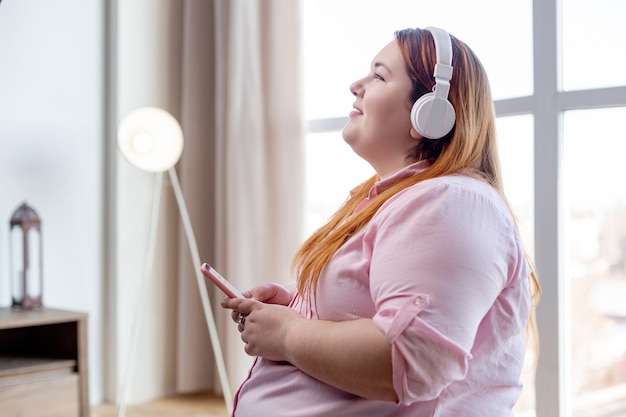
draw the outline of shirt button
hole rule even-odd
[[[414,304],[418,306],[422,306],[424,303],[424,299],[422,297],[418,297],[414,300]]]

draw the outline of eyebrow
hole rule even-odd
[[[382,67],[391,74],[392,72],[389,67],[385,64],[381,62],[375,62],[373,65],[375,69]]]

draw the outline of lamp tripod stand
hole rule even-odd
[[[227,410],[230,416],[233,407],[231,390],[208,292],[200,269],[201,261],[195,236],[185,202],[178,176],[174,167],[182,154],[183,142],[182,130],[176,119],[164,110],[153,107],[144,107],[127,114],[118,129],[118,145],[121,152],[132,165],[145,171],[157,173],[154,192],[152,213],[143,283],[143,293],[136,308],[125,372],[119,395],[119,417],[125,417],[127,397],[136,349],[139,328],[142,321],[145,301],[148,293],[150,275],[156,247],[156,233],[158,222],[163,174],[166,170],[171,182],[190,250],[199,292]]]

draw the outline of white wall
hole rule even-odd
[[[100,402],[102,397],[103,291],[103,268],[104,100],[103,96],[104,58],[104,0],[3,0],[0,6],[0,307],[10,306],[8,267],[8,227],[11,214],[24,199],[37,210],[42,220],[44,291],[45,306],[88,312],[89,316],[89,346],[90,398],[92,403]]]

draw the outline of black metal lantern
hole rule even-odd
[[[10,220],[10,267],[12,291],[12,307],[18,309],[34,309],[42,306],[42,289],[43,285],[42,272],[42,250],[41,221],[35,211],[24,202],[16,210]]]

